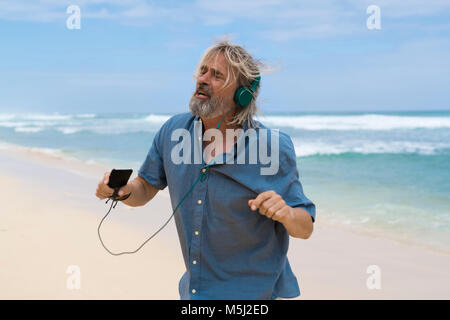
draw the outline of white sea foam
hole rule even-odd
[[[289,127],[297,129],[310,130],[385,130],[426,128],[430,129],[441,128],[450,128],[450,117],[429,116],[405,116],[374,114],[366,114],[362,115],[326,115],[266,116],[260,116],[255,118],[271,127]],[[14,127],[14,122],[20,122],[22,126],[24,121],[31,122],[35,121],[44,122],[35,125],[65,123],[69,120],[83,121],[84,119],[88,120],[96,117],[97,115],[93,113],[77,114],[72,115],[68,114],[50,114],[31,113],[27,114],[0,114],[0,125],[5,127],[10,126]],[[138,120],[158,124],[162,124],[170,118],[170,115],[150,114]],[[119,119],[126,120],[122,118],[113,118],[110,120],[115,120]]]
[[[96,117],[96,114],[76,114],[75,116],[78,118],[92,118]]]
[[[30,120],[53,121],[68,120],[72,118],[72,115],[51,114],[40,114],[36,113],[34,114],[26,114],[18,115],[19,118]]]
[[[320,116],[316,115],[294,116],[263,116],[257,117],[257,120],[269,126],[278,127],[289,127],[306,130],[382,130],[405,129],[428,128],[428,129],[443,128],[450,128],[450,117],[432,117],[398,116],[371,114],[364,115]]]
[[[22,127],[18,126],[20,127],[15,127],[14,131],[17,132],[34,133],[40,132],[44,129],[40,127]]]
[[[77,159],[72,156],[67,155],[62,149],[55,148],[37,147],[24,146],[12,143],[11,143],[0,141],[0,149],[13,149],[21,151],[30,152],[47,156],[54,158],[61,159],[71,160]]]
[[[261,116],[256,119],[272,128],[292,128],[302,130],[311,130],[318,131],[322,130],[357,131],[362,130],[383,131],[399,129],[429,129],[450,128],[450,117],[400,116],[373,114],[367,114],[363,115],[323,115],[287,116]],[[98,116],[93,113],[87,113],[85,114],[66,115],[56,114],[0,114],[0,127],[8,127],[13,128],[29,126],[40,127],[48,127],[55,126],[68,129],[56,129],[66,134],[77,132],[78,129],[73,129],[72,126],[78,128],[82,126],[85,130],[101,133],[105,132],[108,133],[114,131],[109,128],[116,128],[114,133],[118,132],[123,133],[127,132],[146,131],[154,131],[155,127],[159,127],[170,118],[170,115],[149,114],[141,118],[127,118],[119,117],[115,118],[100,119],[94,122],[93,119]],[[148,123],[152,125],[150,129]]]
[[[397,154],[402,153],[414,153],[426,155],[435,154],[438,150],[443,149],[450,148],[450,143],[443,142],[441,143],[416,142],[406,141],[394,141],[390,142],[384,141],[376,141],[352,140],[339,143],[331,143],[320,141],[301,141],[295,138],[293,139],[296,155],[300,157],[302,156],[321,155],[340,154],[350,152],[365,154],[370,154],[393,153]]]
[[[62,150],[58,149],[50,148],[30,147],[27,148],[32,152],[39,153],[51,156],[62,157],[63,155],[63,154]]]
[[[56,129],[64,134],[73,134],[78,132],[82,130],[81,128],[75,127],[59,127]]]
[[[25,126],[29,124],[28,122],[8,121],[0,121],[0,127],[14,128],[19,127]]]
[[[159,123],[162,124],[170,118],[170,116],[162,115],[149,114],[146,118],[143,119],[146,121],[159,124]]]
[[[13,114],[0,114],[0,121],[11,120],[16,116]]]

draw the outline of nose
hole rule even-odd
[[[202,90],[206,91],[208,94],[212,95],[212,90],[211,85],[208,78],[199,77],[197,81],[197,90],[201,89]]]
[[[210,70],[205,71],[207,72],[202,73],[198,76],[197,81],[200,83],[205,83],[209,85],[210,83],[211,75]]]

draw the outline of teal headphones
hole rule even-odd
[[[236,104],[242,107],[244,107],[248,106],[251,102],[253,98],[253,94],[256,90],[260,82],[261,78],[262,77],[258,76],[252,81],[250,87],[244,86],[238,88],[235,92],[234,96],[234,100]]]

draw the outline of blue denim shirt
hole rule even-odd
[[[277,297],[291,298],[301,295],[297,280],[291,269],[287,255],[289,243],[289,234],[283,225],[250,209],[248,201],[264,191],[273,190],[282,196],[288,206],[304,208],[315,220],[315,206],[304,194],[297,170],[294,146],[289,136],[279,131],[279,168],[275,175],[261,175],[261,168],[269,166],[259,163],[237,163],[236,158],[242,152],[248,156],[252,141],[243,135],[238,139],[247,139],[240,150],[234,145],[234,157],[225,158],[223,153],[221,162],[218,155],[208,168],[205,178],[200,180],[178,209],[174,216],[186,269],[179,283],[180,299],[273,299]],[[185,139],[185,145],[192,148],[192,153],[203,152],[201,119],[188,112],[171,117],[158,131],[146,158],[137,174],[160,190],[168,186],[173,210],[179,204],[206,165],[205,160],[195,161],[194,156],[190,154],[182,154],[191,159],[191,163],[175,163],[171,157],[174,149],[181,144],[179,140],[172,141],[172,133],[177,129],[183,128],[189,132],[190,137]],[[257,121],[259,129],[264,128],[270,135],[274,132]],[[242,129],[246,133],[248,129],[246,123]],[[269,148],[272,142],[268,137]]]

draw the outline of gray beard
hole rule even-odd
[[[212,96],[206,101],[196,98],[194,93],[190,100],[189,107],[192,114],[204,118],[212,118],[217,117],[224,113],[230,103],[231,103],[230,99],[226,99],[219,97]]]

